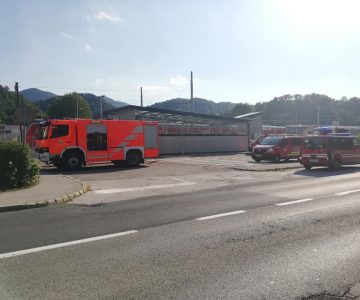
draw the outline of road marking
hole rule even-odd
[[[274,205],[281,206],[290,205],[299,203],[306,202],[314,200],[313,198],[304,198],[306,199],[302,199],[288,202],[278,203]]]
[[[233,215],[245,213],[247,211],[243,210],[237,210],[239,211],[227,212],[229,213],[224,213],[208,216],[198,218],[195,220],[200,221],[207,220],[217,218]]]
[[[0,254],[0,259],[8,258],[13,257],[20,256],[28,254],[33,253],[49,250],[59,248],[75,245],[91,242],[96,241],[113,238],[127,235],[139,232],[135,230],[131,230],[129,231],[128,231],[117,233],[100,236],[89,238],[78,240],[67,242],[56,244],[39,247],[28,249],[12,252]]]
[[[95,194],[103,194],[120,193],[129,192],[140,191],[144,191],[156,189],[168,188],[185,186],[194,185],[197,183],[193,182],[184,181],[184,182],[169,184],[158,185],[154,185],[139,187],[127,188],[115,189],[111,189],[97,190],[96,189]]]
[[[358,192],[360,192],[360,189],[356,189],[358,190],[351,190],[337,193],[334,195],[341,196],[346,195]]]

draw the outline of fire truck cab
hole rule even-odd
[[[76,169],[89,163],[105,162],[110,161],[116,164],[126,161],[131,166],[136,166],[144,162],[145,158],[157,157],[159,155],[158,138],[158,126],[157,122],[151,122],[132,120],[103,120],[77,119],[75,120],[51,120],[43,122],[39,124],[40,128],[36,141],[36,150],[39,154],[40,160],[50,163],[59,168]]]
[[[327,166],[334,170],[338,170],[343,165],[360,164],[360,141],[354,136],[327,135],[325,136],[309,136],[305,138],[302,146],[301,153],[300,162],[306,169],[310,169],[314,166]]]

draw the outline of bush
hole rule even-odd
[[[16,188],[25,187],[32,185],[38,182],[39,167],[31,156],[29,147],[19,142],[4,142],[0,141],[0,190],[4,190],[12,188]]]

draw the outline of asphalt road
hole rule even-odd
[[[325,292],[335,294],[342,293],[360,281],[360,182],[359,167],[348,167],[336,173],[323,169],[287,171],[287,173],[267,175],[252,175],[254,179],[218,187],[180,193],[169,196],[165,194],[107,203],[99,206],[71,205],[0,214],[0,299],[295,299]],[[115,199],[120,195],[114,193],[109,196]]]

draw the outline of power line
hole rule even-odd
[[[191,83],[188,82],[184,88],[178,95],[176,98],[180,98],[181,95],[189,85]]]

